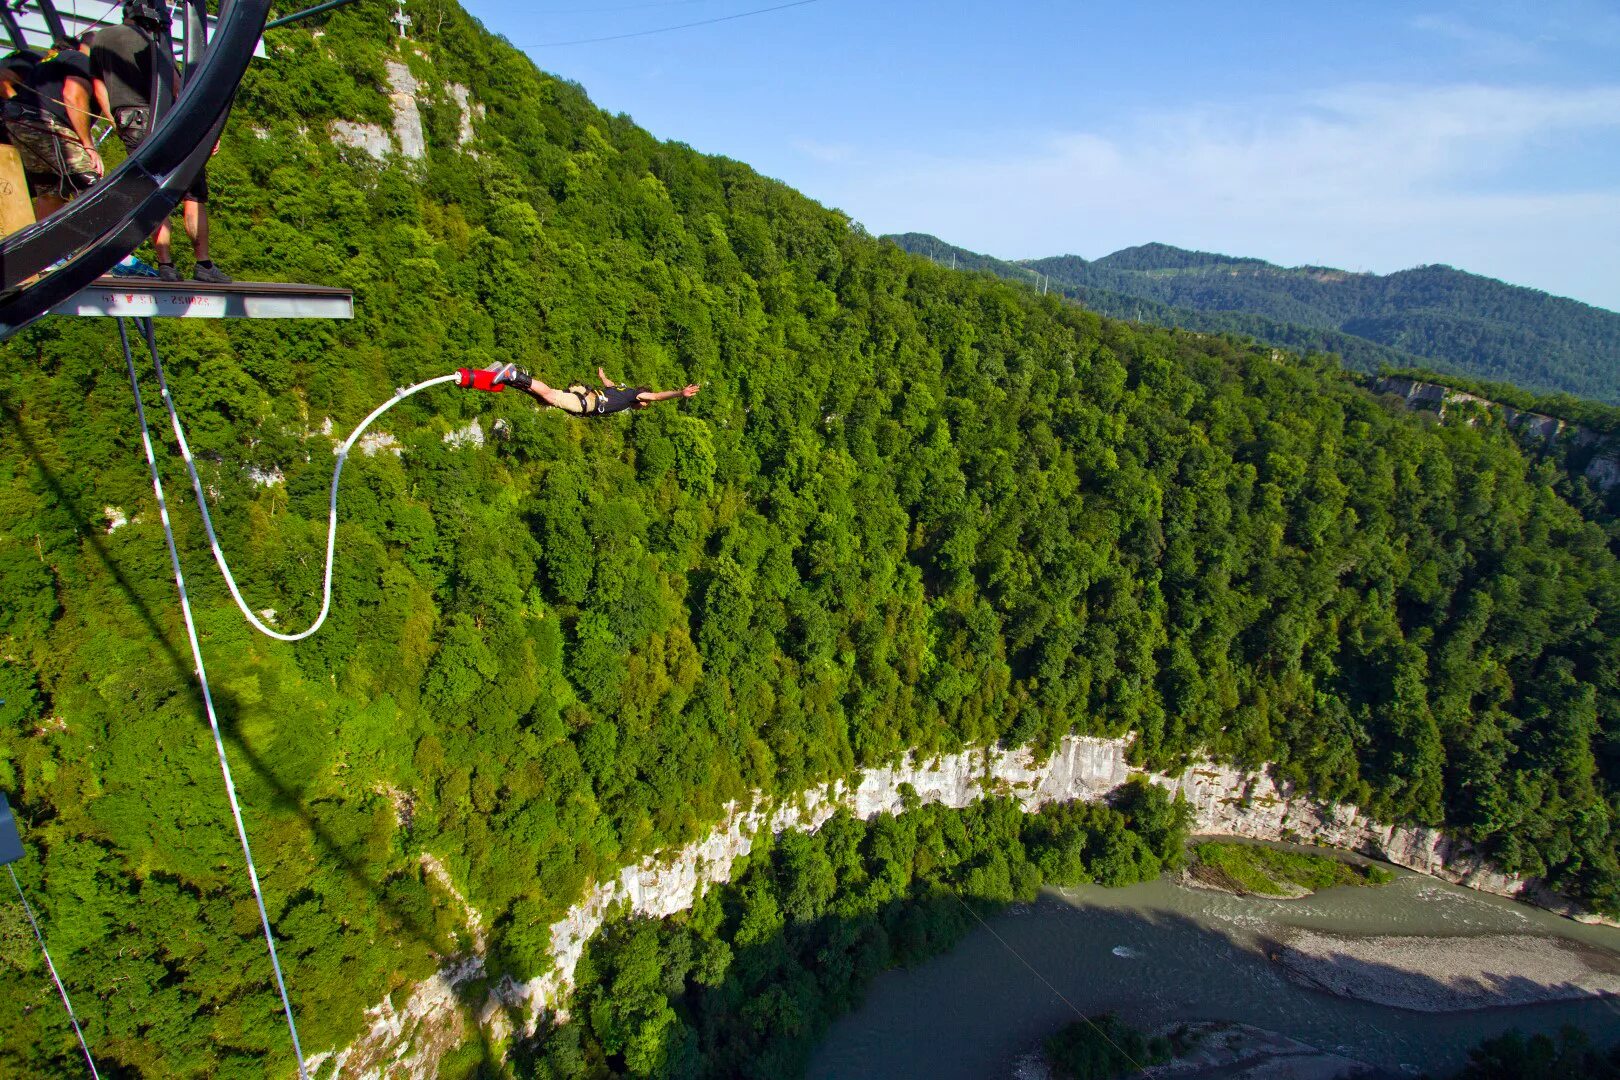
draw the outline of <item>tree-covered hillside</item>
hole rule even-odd
[[[1241,311],[1204,311],[1188,307],[1173,307],[1159,301],[1114,290],[1076,284],[1064,276],[1037,273],[1028,263],[1006,261],[948,246],[926,234],[904,234],[885,237],[911,253],[927,256],[938,265],[988,274],[1028,284],[1036,290],[1070,297],[1100,315],[1158,326],[1248,337],[1263,343],[1302,354],[1335,354],[1350,368],[1370,373],[1385,368],[1426,368],[1442,373],[1451,371],[1449,365],[1335,330],[1314,328]],[[1085,263],[1075,256],[1066,256],[1051,263]]]
[[[1370,371],[1382,365],[1431,368],[1477,378],[1506,381],[1531,389],[1620,402],[1620,314],[1443,266],[1427,266],[1383,276],[1318,267],[1283,268],[1260,260],[1189,251],[1153,242],[1090,261],[1071,255],[1013,262],[976,257],[1002,276],[1029,280],[1032,272],[1049,276],[1051,283],[1102,314],[1203,331],[1241,333],[1284,348],[1337,352],[1351,366]],[[958,251],[927,235],[908,234],[892,239],[918,254]]]
[[[509,357],[556,383],[587,379],[598,365],[637,384],[705,383],[691,403],[606,422],[577,422],[520,398],[438,390],[407,401],[380,425],[398,444],[347,467],[333,618],[306,644],[278,645],[247,630],[216,576],[172,446],[163,453],[179,541],[306,1049],[344,1044],[373,1005],[466,945],[462,908],[421,865],[432,854],[490,926],[492,975],[532,976],[544,963],[548,926],[594,880],[642,854],[696,838],[753,789],[784,796],[861,764],[1000,740],[1049,746],[1066,732],[1136,733],[1140,760],[1170,770],[1201,754],[1258,765],[1394,820],[1445,823],[1487,845],[1509,869],[1542,874],[1608,912],[1620,908],[1611,803],[1620,768],[1612,736],[1620,679],[1620,567],[1605,541],[1502,430],[1441,426],[1368,395],[1331,367],[1222,339],[1125,325],[1019,287],[935,268],[742,165],[657,141],[489,35],[447,0],[408,3],[419,40],[397,54],[383,4],[342,8],[311,28],[273,31],[214,162],[217,259],[238,276],[353,286],[360,316],[351,324],[167,323],[158,332],[225,543],[252,604],[299,628],[316,612],[332,445],[395,386]],[[0,374],[0,783],[17,806],[31,855],[19,865],[100,1062],[134,1076],[287,1076],[291,1063],[191,669],[113,326],[53,318],[5,346]],[[0,905],[0,1074],[71,1075],[81,1068],[24,925]],[[429,156],[379,163],[328,138],[332,120],[388,121],[385,63],[399,56],[420,80]],[[488,109],[463,147],[453,82]],[[476,418],[491,438],[480,447],[445,440]]]

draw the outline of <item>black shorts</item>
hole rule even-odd
[[[132,152],[141,144],[148,132],[148,111],[143,107],[129,106],[114,109],[115,126],[121,141],[127,150]],[[206,163],[185,193],[185,198],[206,204],[210,198]]]

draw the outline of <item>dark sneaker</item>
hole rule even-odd
[[[183,280],[173,263],[159,263],[158,268],[158,275],[161,281],[168,282],[177,283]]]
[[[486,368],[495,374],[493,381],[496,385],[512,385],[524,390],[528,389],[531,383],[531,376],[517,367],[514,363],[495,363]]]
[[[218,284],[230,284],[235,280],[215,266],[204,266],[198,265],[194,271],[193,280],[201,283]]]

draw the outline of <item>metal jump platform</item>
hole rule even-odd
[[[208,16],[208,0],[171,0],[172,18],[157,29],[157,40],[177,55],[184,88],[167,109],[160,100],[155,127],[127,159],[87,192],[58,211],[0,238],[0,342],[46,314],[150,318],[353,318],[352,293],[318,286],[247,283],[224,286],[105,277],[175,210],[212,151],[248,64],[261,54],[271,0],[221,0],[217,20]],[[0,33],[14,48],[45,52],[60,42],[124,18],[119,0],[0,0]],[[330,1],[276,21],[279,26],[351,1]]]
[[[220,285],[191,281],[174,283],[135,277],[102,277],[74,296],[50,309],[50,314],[97,317],[216,319],[322,319],[351,320],[354,316],[352,290],[317,285],[241,282]]]

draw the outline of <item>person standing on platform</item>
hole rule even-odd
[[[4,113],[9,134],[19,153],[29,185],[36,217],[43,218],[84,192],[103,175],[104,168],[92,137],[92,81],[89,55],[92,35],[61,41],[55,53],[35,66],[22,89],[6,104]]]
[[[103,112],[110,116],[125,147],[132,152],[151,133],[153,66],[157,62],[159,95],[171,103],[179,90],[179,71],[172,55],[165,54],[156,42],[170,16],[165,0],[124,0],[122,25],[99,31],[90,55],[95,97]],[[185,230],[192,243],[196,260],[194,281],[223,285],[232,281],[210,258],[207,204],[209,194],[206,164],[186,193],[182,204]],[[175,282],[182,280],[173,260],[170,223],[165,220],[152,236],[161,280]]]
[[[35,219],[21,158],[11,138],[8,125],[0,118],[0,235],[8,235],[33,223]],[[28,50],[19,50],[0,59],[0,117],[4,116],[6,106],[20,114],[25,101],[32,101],[26,82],[40,61],[38,54]],[[12,106],[12,100],[23,97]]]

